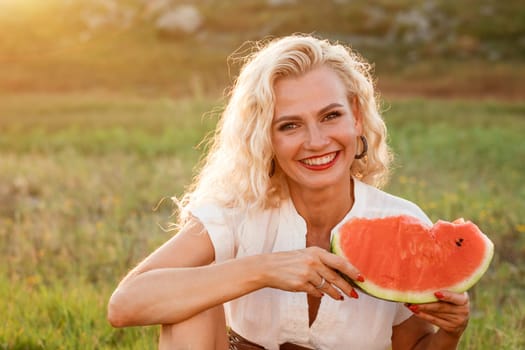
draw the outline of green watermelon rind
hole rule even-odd
[[[377,298],[389,301],[408,303],[415,304],[434,302],[438,300],[434,294],[439,290],[411,291],[400,291],[384,288],[366,279],[366,275],[364,282],[355,281],[344,275],[344,278],[367,294]],[[483,233],[481,236],[485,243],[487,251],[484,259],[478,268],[470,277],[459,283],[440,289],[459,293],[467,291],[475,284],[479,281],[490,265],[494,254],[494,245]],[[344,253],[340,245],[340,233],[336,232],[333,236],[331,243],[331,252],[346,259],[348,261],[350,260]]]

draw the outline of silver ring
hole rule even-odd
[[[322,279],[319,285],[314,288],[319,289],[320,289],[325,285],[326,281],[324,277],[322,277]]]

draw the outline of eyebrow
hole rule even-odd
[[[338,103],[332,103],[324,107],[318,111],[318,114],[322,114],[334,108],[337,108],[344,107],[342,104]],[[284,115],[276,118],[273,123],[274,124],[278,123],[284,120],[297,118],[297,116],[293,115]]]

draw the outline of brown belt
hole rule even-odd
[[[265,348],[261,346],[246,339],[231,329],[229,331],[229,341],[230,343],[229,350],[258,350]],[[311,350],[311,349],[294,344],[290,343],[285,343],[280,345],[280,350]]]

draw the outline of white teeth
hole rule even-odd
[[[336,154],[337,153],[331,153],[331,154],[316,158],[310,158],[302,160],[302,162],[308,165],[313,166],[318,166],[326,164],[330,162],[335,158]]]

